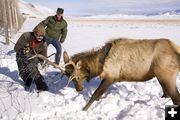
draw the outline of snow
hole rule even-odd
[[[49,88],[49,91],[38,93],[36,92],[34,83],[31,87],[30,91],[25,91],[23,85],[22,79],[18,77],[18,70],[15,59],[14,44],[12,43],[8,46],[4,44],[4,39],[1,35],[0,40],[0,53],[1,51],[0,60],[0,119],[3,120],[50,120],[100,120],[140,120],[138,119],[147,120],[161,120],[165,118],[164,104],[172,104],[171,98],[161,98],[162,94],[162,90],[156,78],[146,82],[130,82],[114,83],[102,97],[99,101],[95,101],[91,106],[88,111],[82,111],[82,109],[100,83],[99,77],[94,78],[90,83],[85,82],[85,89],[81,92],[76,91],[72,83],[70,83],[68,87],[65,87],[67,83],[67,78],[65,75],[62,79],[58,70],[50,66],[45,69],[41,69],[41,72],[44,77]],[[142,19],[131,18],[126,20],[118,18],[114,19],[103,18],[96,16],[96,19],[86,18],[67,18],[68,26],[68,35],[66,40],[62,45],[70,55],[102,46],[107,41],[113,38],[125,37],[138,39],[149,38],[166,38],[170,39],[179,45],[180,45],[180,20],[175,17],[171,17],[171,19],[166,19],[159,17],[161,19],[144,19],[144,17],[138,17]],[[30,31],[43,19],[39,18],[28,18],[25,22],[22,29],[11,39],[15,43],[20,35],[24,32]],[[48,54],[52,54],[55,50],[51,45],[48,49]],[[178,74],[177,81],[177,85],[180,89],[180,77]],[[49,59],[54,60],[54,56]],[[62,59],[60,64],[63,64]]]
[[[97,20],[102,19],[100,20],[104,19],[103,20],[109,19],[107,20],[117,20],[115,19],[119,20],[121,19],[122,20],[127,20],[125,19],[131,20],[135,20],[133,19],[140,20],[155,20],[153,19],[158,20],[165,20],[163,19],[169,20],[174,19],[172,20],[179,19],[180,16],[175,14],[172,15],[167,13],[166,14],[156,15],[149,16],[141,15],[132,15],[122,14],[118,14],[102,15],[87,16],[85,17],[79,17],[77,18],[86,19],[92,19]]]
[[[30,18],[44,18],[48,16],[46,15],[51,15],[55,14],[55,11],[49,8],[42,6],[38,5],[34,5],[30,3],[26,2],[22,0],[19,0],[18,5],[19,5],[19,9],[20,13],[24,15],[25,17]]]

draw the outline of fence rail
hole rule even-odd
[[[9,45],[10,43],[10,37],[18,31],[21,27],[25,19],[18,11],[19,11],[18,4],[19,0],[0,0],[0,7],[1,5],[0,10],[0,34],[5,37],[5,44]]]

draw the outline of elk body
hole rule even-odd
[[[168,39],[158,39],[152,40],[148,39],[144,40],[137,40],[122,38],[116,39],[106,43],[103,47],[97,50],[94,50],[77,54],[69,58],[67,54],[64,54],[64,62],[67,64],[65,68],[65,72],[69,79],[73,81],[74,84],[77,91],[83,91],[83,84],[85,80],[89,80],[96,76],[100,76],[101,82],[99,86],[95,91],[90,99],[87,103],[83,110],[87,110],[94,101],[99,99],[112,83],[116,82],[129,81],[129,82],[134,81],[146,81],[151,79],[156,76],[158,80],[164,91],[164,96],[170,96],[174,104],[180,105],[180,95],[177,88],[176,83],[176,78],[178,73],[180,69],[180,53],[179,47],[174,44]]]

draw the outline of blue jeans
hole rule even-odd
[[[55,47],[56,51],[55,58],[55,63],[58,64],[60,63],[61,54],[62,48],[60,43],[61,42],[57,40],[46,36],[45,39],[47,43],[47,45],[51,44]]]

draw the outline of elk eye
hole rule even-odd
[[[79,77],[75,78],[78,80],[81,78]]]

